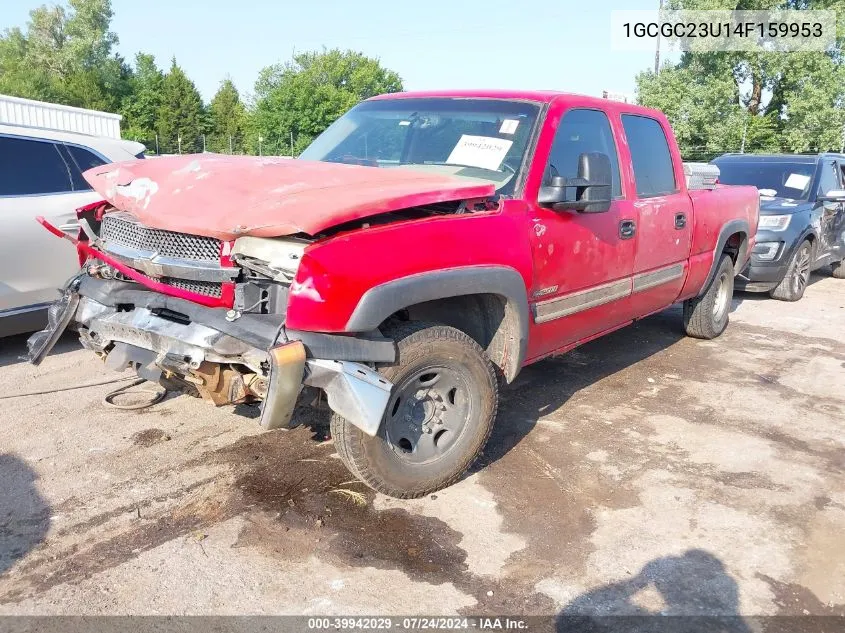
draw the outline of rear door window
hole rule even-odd
[[[91,190],[91,187],[83,177],[82,172],[95,167],[101,166],[107,162],[91,151],[85,148],[78,146],[65,144],[64,147],[70,157],[71,169],[71,173],[74,189],[77,191]]]
[[[0,196],[38,195],[69,192],[73,190],[69,168],[53,142],[6,136],[0,136]]]
[[[678,192],[669,145],[662,127],[657,120],[639,115],[622,115],[622,121],[631,155],[636,183],[637,194],[639,198],[654,197]]]

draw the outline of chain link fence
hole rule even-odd
[[[224,135],[204,134],[199,136],[185,136],[167,137],[159,134],[147,139],[128,135],[123,138],[143,143],[147,149],[146,154],[150,156],[202,153],[207,152],[234,155],[277,156],[296,157],[311,140],[281,135]]]

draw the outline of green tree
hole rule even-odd
[[[744,150],[750,152],[784,151],[788,152],[841,150],[845,120],[845,68],[842,57],[843,23],[840,19],[837,46],[829,52],[686,52],[677,65],[664,65],[658,75],[650,71],[640,73],[636,78],[639,103],[664,110],[675,128],[684,157],[690,160],[706,160],[724,152]],[[755,10],[778,9],[834,9],[841,15],[845,12],[845,0],[671,0],[669,8],[698,10],[719,9]]]
[[[20,96],[103,110],[116,111],[123,96],[127,93],[130,70],[113,50],[118,41],[117,36],[109,30],[112,13],[110,0],[68,0],[67,8],[60,6],[43,6],[32,10],[25,32],[18,28],[7,29],[0,38],[0,92]]]
[[[209,107],[210,129],[209,150],[224,153],[243,153],[243,135],[246,122],[246,112],[236,87],[230,78],[226,78],[222,82]]]
[[[205,112],[201,97],[194,84],[185,74],[173,58],[170,70],[163,79],[161,90],[161,103],[158,110],[157,125],[161,153],[175,153],[181,149],[181,153],[190,153],[202,151],[202,136],[205,130]]]
[[[121,107],[121,113],[124,118],[122,124],[124,137],[144,142],[150,150],[155,150],[155,137],[157,129],[156,123],[162,103],[162,98],[164,75],[161,70],[157,67],[154,56],[140,52],[136,56],[134,71],[130,79],[130,91],[124,98]]]
[[[791,80],[780,87],[783,104],[779,109],[785,118],[783,127],[784,145],[792,151],[800,152],[834,150],[841,151],[845,145],[845,66],[826,56],[803,53],[789,60],[796,68],[786,68]]]
[[[653,73],[642,73],[637,77],[639,101],[643,104],[659,109],[665,113],[671,122],[684,159],[706,161],[726,151],[738,151],[742,146],[742,136],[746,133],[746,148],[761,151],[778,151],[779,147],[775,133],[776,123],[773,116],[753,116],[740,104],[736,86],[730,77],[705,72],[694,63],[687,66],[663,68],[658,76]]]
[[[398,74],[381,66],[379,61],[354,51],[334,49],[320,52],[306,52],[295,55],[292,62],[266,67],[260,73],[255,88],[256,101],[248,136],[248,147],[253,152],[258,152],[258,138],[262,137],[261,152],[267,154],[298,154],[318,135],[347,110],[360,101],[377,94],[402,91],[402,81]]]

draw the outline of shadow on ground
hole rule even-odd
[[[612,631],[616,632],[695,631],[720,631],[724,633],[750,633],[751,629],[743,618],[739,617],[738,586],[719,559],[707,551],[695,549],[678,556],[668,556],[653,560],[644,566],[637,574],[626,580],[605,585],[579,596],[562,609],[556,620],[556,631]]]
[[[771,298],[769,292],[753,292],[736,289],[734,293],[731,306],[731,312],[735,311],[743,302],[748,301],[754,302],[759,301],[779,301]],[[829,268],[822,268],[811,273],[807,286],[808,288],[814,284],[831,275]]]
[[[11,454],[0,454],[0,481],[3,485],[0,489],[0,574],[5,573],[18,561],[44,541],[49,528],[50,508],[38,491],[36,486],[37,474],[20,458]]]
[[[27,353],[27,347],[26,343],[31,333],[0,338],[0,368],[23,362],[26,362],[20,358]],[[50,354],[51,355],[61,354],[74,351],[82,348],[76,332],[66,332],[59,340],[54,347]]]
[[[515,382],[502,391],[500,408],[491,438],[480,461],[473,471],[479,470],[500,459],[519,443],[535,426],[539,418],[550,414],[564,405],[578,391],[663,351],[686,337],[682,323],[681,306],[676,306],[584,345],[564,355],[548,359],[524,368]]]

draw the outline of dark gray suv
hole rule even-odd
[[[771,293],[772,297],[787,301],[797,301],[802,297],[812,271],[829,264],[832,268],[834,277],[845,279],[845,154],[782,155],[726,154],[711,161],[720,169],[719,183],[757,186],[760,193],[760,215],[755,246],[748,266],[736,280],[736,289]]]

